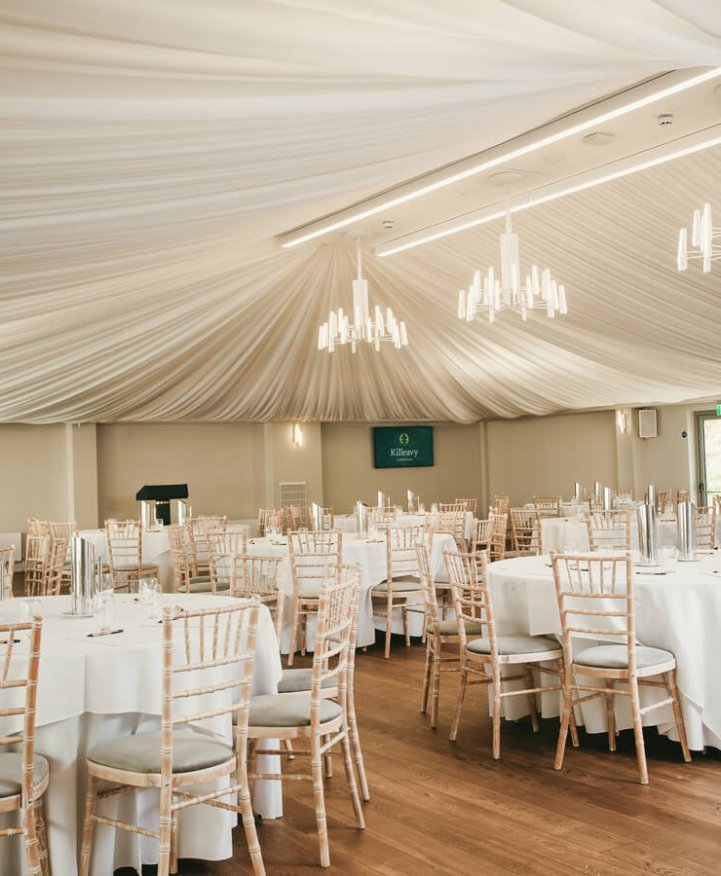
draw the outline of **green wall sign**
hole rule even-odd
[[[375,427],[373,430],[374,468],[417,467],[426,467],[434,465],[433,445],[433,429],[429,426],[412,426],[408,427]]]

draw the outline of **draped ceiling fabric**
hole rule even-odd
[[[694,207],[710,198],[721,210],[721,152],[707,152],[518,215],[523,258],[549,265],[568,288],[569,317],[521,324],[515,314],[504,314],[494,326],[461,324],[455,317],[456,294],[475,268],[496,260],[499,228],[495,223],[387,259],[365,257],[372,301],[389,304],[408,322],[408,350],[317,352],[316,333],[330,306],[348,305],[354,258],[352,244],[317,242],[279,251],[275,235],[454,159],[482,150],[622,86],[668,69],[721,65],[721,5],[710,2],[632,0],[574,3],[563,0],[265,0],[3,0],[0,17],[0,420],[28,422],[319,419],[475,421],[480,418],[624,404],[675,402],[720,392],[719,276],[674,271],[675,234]]]

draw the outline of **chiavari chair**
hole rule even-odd
[[[250,747],[249,774],[251,780],[288,778],[312,781],[321,866],[330,867],[330,858],[324,790],[324,760],[327,769],[332,748],[340,743],[348,788],[358,828],[363,829],[365,824],[353,766],[353,757],[347,708],[349,684],[348,673],[353,622],[358,598],[359,574],[357,567],[344,565],[321,585],[318,601],[316,642],[312,665],[310,689],[272,695],[258,696],[251,698],[249,728]],[[278,773],[260,774],[255,771],[258,756],[285,754],[287,749],[267,748],[270,739],[282,741],[307,740],[308,749],[294,749],[294,755],[310,757],[310,772],[281,777]]]
[[[491,531],[490,550],[488,559],[491,563],[505,559],[508,519],[508,514],[499,512],[495,510],[491,510],[489,517],[491,524]]]
[[[247,550],[247,534],[245,530],[234,531],[232,530],[225,530],[221,531],[209,531],[207,534],[208,545],[211,556],[214,554],[244,554]]]
[[[690,501],[690,491],[686,489],[682,489],[677,491],[676,496],[676,504],[682,502],[686,502]]]
[[[189,806],[204,804],[238,813],[241,817],[255,876],[265,873],[252,810],[247,769],[248,721],[259,605],[256,600],[239,600],[236,605],[192,611],[167,606],[163,613],[162,713],[160,732],[140,733],[102,743],[89,751],[87,758],[88,784],[81,856],[80,876],[89,876],[94,825],[102,824],[152,837],[159,841],[158,875],[163,876],[177,872],[178,841],[177,836],[178,813]],[[152,830],[96,814],[97,801],[134,788],[158,788],[160,799],[159,829]],[[234,717],[234,746],[194,729],[193,725],[224,714]],[[202,686],[196,675],[223,670],[223,681]],[[190,793],[189,787],[215,782],[214,789]],[[111,782],[111,789],[98,791],[98,782]]]
[[[715,504],[707,507],[697,507],[695,517],[696,541],[697,548],[704,551],[713,551],[716,546],[716,524],[717,516]]]
[[[50,534],[49,529],[49,523],[46,521],[42,521],[37,518],[28,518],[26,527],[28,536],[47,536]]]
[[[288,530],[292,531],[296,531],[303,527],[304,523],[302,506],[295,504],[290,504],[283,509]]]
[[[211,547],[210,540],[211,534],[225,534],[227,527],[227,518],[223,516],[210,516],[206,515],[193,518],[187,521],[188,525],[188,533],[192,542],[194,570],[195,577],[210,576],[210,559]]]
[[[0,566],[3,570],[3,587],[4,591],[3,598],[13,598],[13,583],[15,556],[15,545],[0,548]]]
[[[74,521],[70,522],[59,522],[49,521],[48,528],[51,538],[62,538],[68,541],[79,532],[78,524]],[[63,584],[67,584],[68,588],[71,586],[72,575],[69,555],[66,559],[65,566],[63,573]]]
[[[662,706],[671,705],[685,762],[690,760],[676,682],[676,660],[672,653],[664,649],[637,644],[635,628],[635,610],[633,594],[633,565],[630,553],[602,555],[590,554],[552,554],[552,567],[561,621],[565,670],[563,686],[563,711],[554,768],[560,770],[563,765],[567,734],[573,710],[577,705],[599,697],[606,699],[609,747],[612,752],[616,749],[615,697],[625,697],[630,700],[640,784],[648,784],[648,776],[642,725],[644,714]],[[668,696],[663,700],[641,707],[638,687],[642,685],[664,689]],[[578,637],[606,640],[612,637],[617,644],[594,644],[579,650]],[[578,675],[606,682],[603,688],[577,681]],[[616,687],[618,683],[625,684],[625,688]],[[662,681],[651,679],[662,676]]]
[[[490,552],[490,546],[492,535],[492,528],[493,522],[490,518],[485,520],[475,520],[474,525],[473,534],[470,546],[470,552],[474,553],[478,551],[483,551]]]
[[[329,531],[308,531],[292,532],[288,534],[288,540],[293,588],[291,618],[290,644],[287,665],[292,666],[295,652],[298,648],[298,635],[300,631],[300,651],[305,654],[309,616],[317,614],[321,584],[328,578],[337,574],[341,564],[342,550],[342,533],[336,530]]]
[[[108,563],[112,577],[114,589],[131,589],[131,585],[138,582],[141,577],[152,576],[159,578],[159,572],[157,564],[143,563],[143,546],[142,542],[143,530],[141,521],[135,520],[116,521],[108,519],[105,523],[105,531],[108,550]]]
[[[278,556],[260,556],[238,553],[227,557],[229,568],[229,595],[237,597],[256,597],[264,604],[268,606],[279,640],[282,631],[284,611],[284,594],[280,585],[280,574],[283,558]]]
[[[192,542],[189,533],[189,526],[185,524],[172,524],[168,529],[169,540],[174,579],[174,590],[190,592],[190,583],[195,577]],[[203,576],[203,582],[209,583],[209,576]]]
[[[512,551],[506,553],[506,557],[515,556],[515,557],[539,555],[543,553],[542,543],[541,517],[539,512],[534,509],[520,508],[511,508],[510,512]]]
[[[68,539],[62,538],[52,538],[48,536],[28,536],[26,542],[25,577],[25,591],[29,597],[41,596],[58,595],[61,591],[65,578],[64,574],[68,548]]]
[[[281,531],[286,527],[285,514],[283,509],[266,509],[260,508],[258,514],[257,533],[258,537],[264,537],[269,534],[269,529],[277,529]]]
[[[500,756],[502,701],[508,697],[525,696],[528,702],[533,732],[540,731],[535,695],[545,692],[561,691],[564,670],[562,648],[554,638],[518,634],[503,636],[497,636],[485,556],[480,561],[473,555],[444,552],[448,573],[455,600],[461,664],[457,705],[450,736],[452,742],[457,739],[465,694],[467,686],[478,684],[490,685],[489,697],[492,703],[492,758],[498,760]],[[531,667],[541,668],[541,663],[553,662],[554,667],[542,669],[559,677],[559,683],[549,686],[535,686]],[[519,680],[525,684],[524,688],[508,690],[502,687],[508,682]],[[502,668],[515,665],[520,670],[518,674],[502,676]],[[480,637],[470,631],[480,627],[482,631]]]
[[[500,514],[504,513],[508,514],[510,510],[510,500],[509,496],[503,496],[495,495],[493,504],[489,510],[494,510]]]
[[[603,551],[625,552],[631,550],[631,516],[629,511],[612,510],[610,511],[590,511],[584,516],[588,532],[589,547],[592,552]]]
[[[0,826],[0,837],[22,836],[28,873],[32,876],[49,876],[50,868],[48,858],[44,804],[44,795],[49,783],[49,764],[45,758],[35,754],[35,724],[38,674],[41,654],[42,619],[35,617],[31,621],[0,626],[0,717],[13,719],[21,730],[0,737],[0,748],[13,747],[0,754],[0,814],[20,812],[20,825],[16,827]],[[14,648],[20,634],[28,634],[30,647]]]
[[[451,512],[455,513],[460,512],[466,512],[466,507],[465,500],[457,500],[453,503],[439,503],[439,511],[442,513],[446,513]]]
[[[400,609],[406,646],[410,646],[410,636],[408,622],[408,613],[419,613],[424,614],[423,593],[416,550],[416,543],[424,538],[425,528],[420,526],[396,527],[388,526],[386,544],[387,576],[385,580],[371,589],[371,596],[375,607],[379,606],[379,614],[385,618],[385,644],[384,655],[386,659],[390,657],[392,621],[394,609]]]
[[[478,500],[475,498],[462,499],[456,498],[454,502],[463,504],[463,510],[471,513],[475,516],[477,509]]]
[[[533,497],[534,508],[542,518],[551,517],[561,517],[561,496],[544,496],[538,495]]]

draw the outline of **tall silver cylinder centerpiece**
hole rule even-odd
[[[647,566],[659,566],[658,554],[657,513],[654,505],[647,503],[637,507],[637,518],[641,564]]]
[[[603,511],[609,511],[613,510],[614,504],[613,490],[609,487],[603,487]]]
[[[363,501],[357,501],[355,505],[355,512],[357,533],[359,537],[366,538],[368,534],[368,516],[369,508]]]
[[[407,490],[407,512],[411,514],[415,512],[415,496],[413,490]]]
[[[311,514],[313,530],[320,531],[323,529],[323,518],[322,507],[317,503],[313,502],[311,505]]]
[[[156,508],[156,504],[155,500],[141,500],[140,504],[141,508],[141,520],[143,529],[147,531],[155,528]]]
[[[71,585],[70,589],[71,603],[70,615],[85,617],[92,615],[95,571],[95,552],[93,542],[76,535],[70,539],[71,562]]]
[[[578,505],[582,502],[582,488],[580,482],[574,482],[573,502]]]
[[[383,508],[387,505],[387,500],[386,496],[384,492],[379,490],[377,493],[377,505],[379,508]]]
[[[651,505],[658,510],[658,490],[655,485],[649,484],[647,490],[647,503]]]
[[[696,508],[693,501],[683,501],[678,503],[677,510],[677,560],[685,562],[691,562],[696,560]]]

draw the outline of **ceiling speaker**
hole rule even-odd
[[[640,438],[653,438],[657,437],[657,409],[638,409],[638,433]]]

